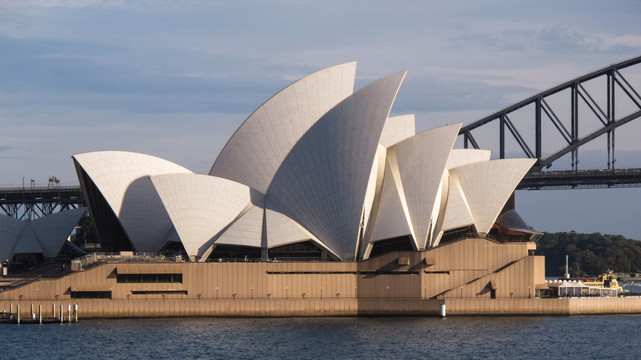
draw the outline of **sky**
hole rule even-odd
[[[0,0],[0,187],[20,186],[34,179],[36,185],[46,185],[49,176],[56,176],[63,185],[78,185],[71,155],[100,150],[121,150],[139,152],[167,159],[198,173],[207,173],[228,138],[254,109],[295,80],[326,67],[350,61],[358,61],[356,88],[403,69],[409,71],[392,110],[392,115],[416,113],[418,132],[456,122],[467,124],[548,88],[605,66],[641,55],[641,1],[624,0],[514,1],[318,1],[296,0],[253,1],[127,0]],[[641,239],[641,188],[635,189],[517,191],[517,210],[537,231],[558,231],[599,232]],[[640,119],[620,128],[617,146],[624,167],[641,167],[641,143],[635,140],[641,128]],[[587,150],[584,163],[604,162],[595,142],[594,154]],[[631,79],[641,79],[641,74],[630,74]]]

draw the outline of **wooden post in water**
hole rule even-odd
[[[64,309],[62,303],[60,306],[60,323],[63,323],[64,321]]]
[[[56,317],[56,307],[54,302],[52,305],[52,318],[55,319]]]
[[[30,318],[33,320],[35,320],[35,316],[34,307],[33,303],[31,303],[31,307]]]
[[[68,311],[68,323],[71,323],[71,305],[68,305],[67,309]]]
[[[10,318],[13,318],[13,304],[10,304]]]
[[[40,303],[39,308],[39,323],[42,324],[42,306]]]
[[[20,324],[20,306],[18,303],[17,308],[17,324]]]
[[[77,323],[78,321],[78,305],[76,304],[74,304],[74,322]]]

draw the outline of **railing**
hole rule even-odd
[[[37,186],[39,187],[31,186],[16,186],[14,187],[8,187],[0,188],[0,193],[13,193],[34,192],[45,191],[49,192],[62,191],[77,191],[81,190],[79,186]]]

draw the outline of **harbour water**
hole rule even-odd
[[[85,320],[76,324],[34,325],[0,325],[0,359],[78,359],[82,358],[121,359],[305,359],[313,358],[334,359],[419,359],[434,358],[457,359],[521,359],[544,358],[585,359],[641,359],[641,348],[638,344],[641,315],[622,316],[518,317],[450,317],[446,319],[417,317],[383,318],[217,318],[126,320]]]

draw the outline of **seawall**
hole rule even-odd
[[[59,309],[62,304],[66,320],[68,305],[78,304],[79,319],[104,318],[159,318],[182,317],[294,317],[317,316],[438,316],[440,305],[445,303],[448,316],[510,316],[523,315],[530,316],[602,314],[634,314],[641,313],[641,297],[622,297],[617,298],[495,299],[351,299],[347,298],[309,299],[241,299],[235,300],[231,299],[139,300],[109,300],[79,299],[57,303],[50,301],[0,301],[0,309],[8,312],[12,307],[15,314],[18,305],[20,305],[21,318],[29,318],[33,304],[35,316],[39,316],[38,309],[41,304],[44,317],[59,316]]]

